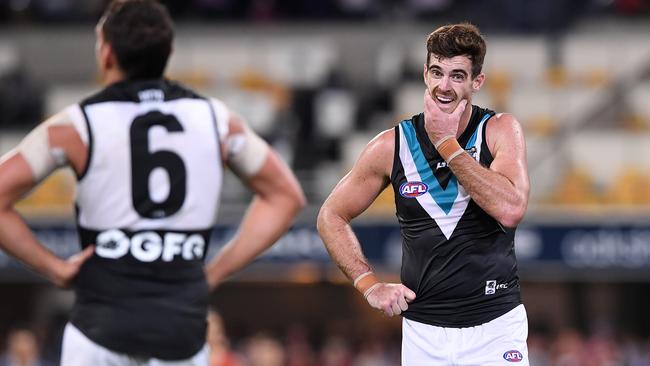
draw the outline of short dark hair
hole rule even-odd
[[[447,25],[440,27],[431,33],[427,39],[427,67],[429,64],[430,56],[434,55],[439,58],[451,58],[457,56],[467,56],[472,62],[472,78],[478,76],[481,72],[486,52],[486,43],[478,28],[470,23],[460,23]]]
[[[113,0],[107,8],[103,16],[102,30],[105,41],[110,44],[116,56],[118,64],[124,73],[126,78],[130,80],[136,79],[159,78],[163,76],[172,47],[173,35],[173,23],[165,6],[154,0]]]

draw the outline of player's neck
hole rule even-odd
[[[462,115],[461,116],[459,123],[457,135],[456,137],[458,138],[463,134],[469,123],[472,113],[472,108],[471,101],[468,101],[468,103]]]
[[[121,70],[116,69],[112,69],[110,70],[106,70],[102,78],[102,82],[103,86],[107,86],[121,81],[125,80],[125,76]]]

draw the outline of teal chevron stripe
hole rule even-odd
[[[401,126],[408,144],[409,150],[421,179],[429,188],[429,193],[439,207],[448,215],[451,210],[453,205],[458,195],[458,187],[457,178],[454,176],[451,177],[446,189],[442,188],[426,160],[425,156],[417,139],[415,130],[412,124],[408,121],[401,121]]]
[[[481,127],[484,122],[488,120],[491,116],[492,115],[486,114],[482,119],[478,125],[478,126],[470,138],[465,147],[465,149],[469,149],[474,146],[475,143],[477,139],[477,135],[482,129]]]

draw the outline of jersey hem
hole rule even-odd
[[[202,343],[189,353],[181,353],[171,356],[158,354],[154,352],[142,352],[141,349],[137,350],[132,343],[128,343],[113,342],[103,339],[94,337],[87,329],[72,317],[69,322],[79,330],[83,335],[96,344],[113,352],[119,353],[130,356],[141,357],[152,357],[160,360],[169,361],[179,361],[189,359],[198,353],[204,346],[205,342]]]
[[[409,320],[421,323],[439,327],[452,328],[466,328],[478,326],[489,322],[507,313],[523,303],[519,300],[518,302],[509,304],[505,307],[499,311],[491,312],[488,316],[479,318],[475,321],[467,322],[447,322],[434,319],[416,316],[412,314],[405,313],[403,317]]]

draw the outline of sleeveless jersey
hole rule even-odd
[[[78,228],[82,246],[96,245],[95,254],[82,267],[75,281],[76,301],[70,321],[94,342],[115,351],[132,355],[170,360],[189,358],[203,347],[205,338],[208,289],[203,270],[203,262],[211,231],[216,221],[223,171],[219,140],[219,135],[227,130],[227,110],[221,102],[204,98],[170,81],[154,80],[119,82],[82,101],[71,114],[79,117],[75,123],[83,139],[88,145],[88,162],[85,171],[78,178],[76,202]]]
[[[404,285],[416,292],[416,298],[402,315],[408,319],[441,327],[466,327],[480,325],[506,313],[521,303],[513,239],[515,230],[504,228],[473,201],[435,149],[424,128],[424,114],[419,114],[395,127],[395,154],[391,179],[403,243],[401,280]],[[482,165],[488,168],[493,159],[486,142],[485,133],[488,120],[494,115],[493,111],[473,106],[469,124],[458,140],[468,153]]]

